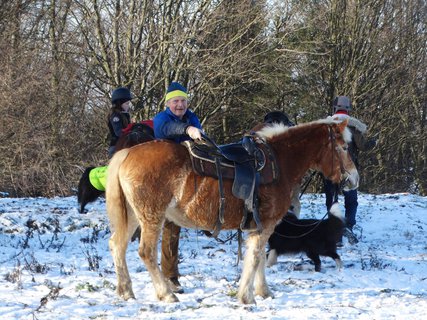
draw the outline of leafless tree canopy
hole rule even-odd
[[[426,124],[427,102],[427,4],[425,0],[305,1],[207,0],[14,0],[0,2],[0,95],[1,99],[0,190],[14,196],[72,195],[84,166],[107,164],[107,114],[110,107],[110,93],[117,86],[128,86],[137,98],[133,115],[135,121],[151,118],[164,108],[164,92],[170,81],[177,80],[187,86],[191,94],[190,107],[199,115],[206,131],[220,143],[236,141],[270,110],[284,110],[297,124],[324,117],[331,113],[332,98],[336,95],[349,95],[353,102],[353,115],[368,124],[370,136],[378,137],[378,145],[374,150],[361,155],[362,192],[416,192],[427,195],[427,141]]]

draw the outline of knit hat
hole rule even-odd
[[[177,82],[172,82],[169,86],[167,90],[165,101],[167,101],[175,97],[183,97],[187,99],[188,98],[187,89],[179,83]]]

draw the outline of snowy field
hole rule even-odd
[[[304,254],[279,257],[279,263],[267,270],[267,280],[274,294],[274,299],[256,298],[256,305],[240,305],[235,298],[243,262],[237,263],[237,242],[234,232],[220,232],[223,243],[210,239],[194,230],[182,230],[180,244],[180,280],[186,293],[178,295],[180,302],[171,304],[157,302],[147,271],[137,253],[138,242],[131,242],[127,257],[136,299],[125,302],[115,295],[116,278],[112,259],[108,249],[109,229],[103,199],[88,205],[89,213],[84,215],[78,213],[76,197],[56,198],[0,198],[0,319],[241,319],[423,319],[427,309],[427,198],[408,194],[390,194],[378,195],[360,194],[357,231],[360,242],[352,246],[345,240],[343,248],[338,249],[345,267],[338,272],[332,259],[322,257],[322,273],[314,272],[314,267]],[[301,217],[323,217],[325,210],[323,195],[303,195]]]

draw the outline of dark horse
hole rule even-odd
[[[109,166],[106,193],[107,211],[113,233],[109,242],[118,280],[117,294],[126,300],[134,296],[125,257],[128,243],[135,229],[140,225],[141,231],[139,254],[151,277],[158,299],[167,302],[175,302],[179,300],[172,291],[158,265],[157,256],[158,250],[157,246],[163,223],[167,219],[182,227],[204,230],[213,230],[217,221],[219,205],[218,181],[210,177],[198,176],[193,170],[189,154],[184,146],[166,141],[156,140],[117,152],[111,160]],[[349,188],[356,188],[358,184],[358,173],[348,154],[347,145],[351,135],[346,128],[347,121],[341,122],[330,118],[288,128],[280,124],[268,125],[255,133],[274,151],[280,175],[276,182],[259,186],[259,213],[263,228],[261,232],[254,231],[248,233],[244,263],[237,296],[241,303],[255,303],[254,294],[264,297],[272,296],[265,279],[265,246],[276,225],[289,207],[292,189],[310,168],[320,171],[329,179],[336,183],[346,180]],[[225,206],[225,220],[221,229],[238,229],[244,213],[243,201],[232,196],[232,180],[224,180]]]
[[[124,130],[122,135],[117,142],[116,146],[116,150],[120,150],[126,148],[142,143],[149,141],[154,140],[154,132],[150,125],[143,123],[132,123]],[[92,170],[98,168],[93,166],[85,169],[79,181],[78,188],[77,198],[80,206],[80,213],[85,213],[85,206],[89,203],[94,201],[100,197],[105,192],[104,188],[95,187],[91,182],[89,176]]]

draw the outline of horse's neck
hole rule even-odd
[[[276,142],[276,149],[280,150],[281,156],[279,160],[280,164],[280,169],[287,177],[290,181],[294,181],[295,184],[300,182],[301,179],[311,167],[313,170],[316,162],[319,151],[323,143],[322,140],[322,131],[313,126],[314,127],[294,127],[288,131],[288,133],[281,139]]]

